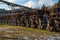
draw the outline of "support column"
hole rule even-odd
[[[46,30],[50,31],[48,30],[50,30],[50,23],[51,22],[47,21],[47,25]]]
[[[42,28],[41,27],[41,19],[38,19],[39,23],[38,21],[39,26],[38,24],[38,29]]]
[[[26,23],[26,27],[29,27],[29,24],[27,19],[25,22]]]
[[[31,21],[31,28],[34,28],[33,21],[34,20],[30,19]]]

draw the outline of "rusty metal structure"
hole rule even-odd
[[[60,7],[54,6],[56,7],[52,7],[51,9],[50,16],[50,25],[52,29],[53,30],[58,31],[59,30],[60,32]]]
[[[8,5],[9,7],[10,5],[13,10],[4,10],[0,9],[0,23],[2,24],[6,24],[19,26],[28,27],[36,28],[43,29],[51,31],[60,31],[60,25],[59,27],[60,24],[60,8],[54,8],[53,10],[53,8],[49,10],[44,9],[46,10],[41,10],[33,9],[19,5],[12,3],[1,0],[0,1],[1,2],[2,2]],[[19,7],[19,9],[15,9],[15,7]],[[59,11],[57,11],[58,9]],[[50,11],[51,10],[53,11]],[[56,14],[56,12],[57,12],[57,13]]]

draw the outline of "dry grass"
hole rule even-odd
[[[56,34],[60,34],[56,32],[51,32],[44,30],[33,28],[29,28],[20,26],[16,26],[6,25],[0,25],[0,28],[6,29],[14,31],[22,31],[26,32],[24,31],[29,32],[37,33],[46,34],[53,34],[51,35]]]
[[[17,38],[21,36],[22,37],[26,36],[32,38],[30,37],[34,37],[36,38],[41,37],[42,34],[43,36],[44,37],[49,35],[53,35],[53,36],[60,33],[55,32],[51,32],[44,30],[32,28],[23,27],[19,26],[14,26],[8,25],[4,24],[6,25],[0,25],[0,37],[6,37],[13,38]]]

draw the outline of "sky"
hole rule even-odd
[[[53,6],[56,2],[57,4],[58,0],[4,0],[6,1],[17,4],[24,6],[31,8],[41,8],[43,5],[48,6]],[[7,5],[3,3],[4,4],[0,3],[0,9],[9,9],[9,5],[8,7]]]

